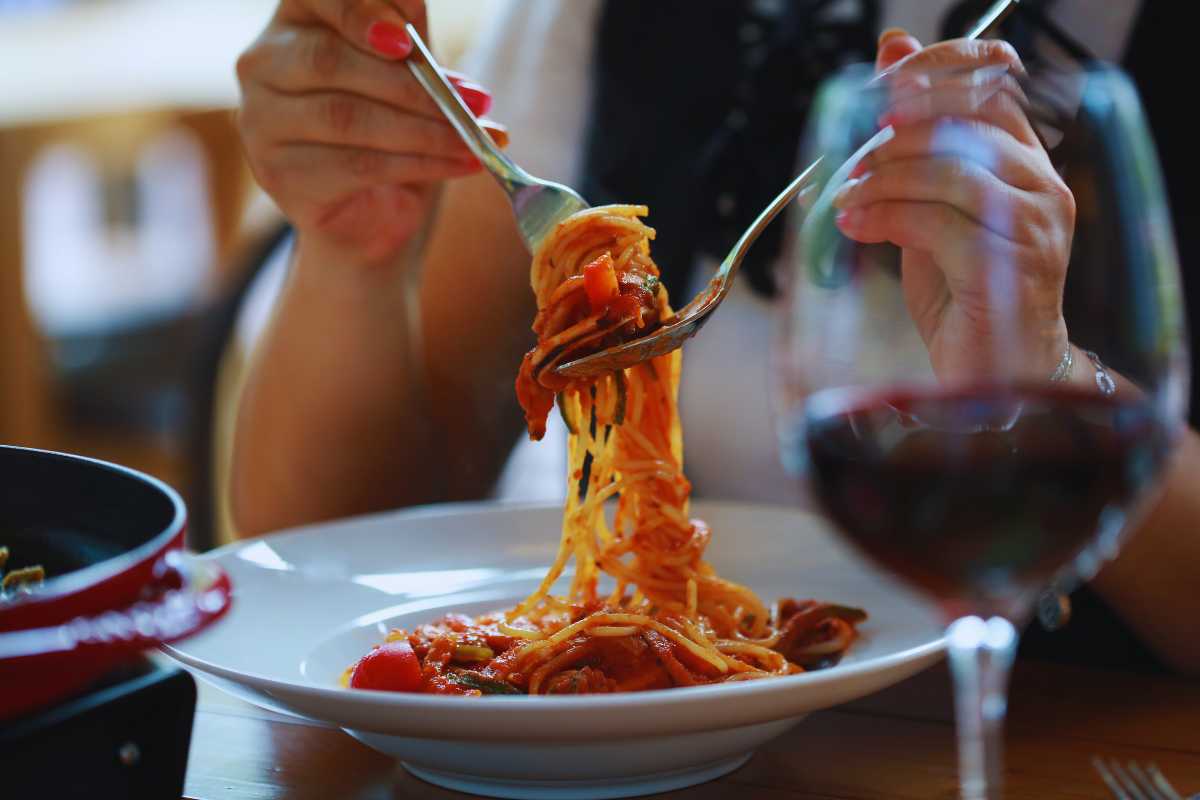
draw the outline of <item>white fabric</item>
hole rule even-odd
[[[494,97],[493,115],[510,127],[513,134],[509,152],[515,161],[536,176],[572,183],[578,174],[588,98],[589,73],[601,0],[503,0],[493,28],[483,32],[477,46],[463,58],[462,70],[486,85]]]

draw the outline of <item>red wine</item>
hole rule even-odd
[[[1124,402],[1071,390],[1026,391],[984,389],[940,394],[856,395],[833,392],[816,395],[809,403],[804,434],[812,486],[820,503],[856,545],[881,564],[959,610],[1003,612],[1014,597],[1042,587],[1104,530],[1118,529],[1131,505],[1161,471],[1170,439],[1168,430],[1146,402]]]

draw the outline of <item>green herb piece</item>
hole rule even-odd
[[[478,690],[484,694],[499,695],[518,695],[523,694],[520,690],[503,681],[487,679],[475,673],[463,671],[449,674],[449,676],[458,685],[471,689]]]

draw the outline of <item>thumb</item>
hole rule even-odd
[[[877,73],[887,69],[906,57],[922,49],[921,43],[914,37],[902,28],[889,28],[881,33],[877,46],[877,55],[875,65]]]

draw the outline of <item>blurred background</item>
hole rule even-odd
[[[247,269],[282,221],[270,201],[257,190],[243,160],[233,119],[239,93],[233,68],[238,55],[259,33],[275,8],[274,0],[0,0],[0,443],[69,451],[122,463],[159,477],[181,491],[190,508],[192,544],[203,547],[228,537],[227,520],[218,492],[240,371],[245,358],[229,333]],[[486,0],[430,0],[432,43],[446,63],[455,63],[495,4]]]

